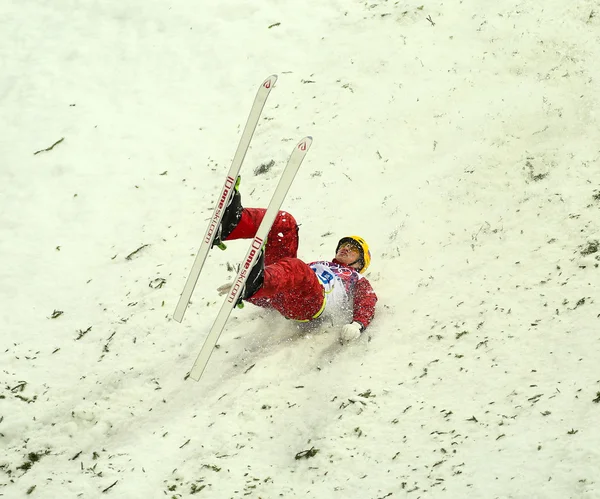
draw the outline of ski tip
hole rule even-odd
[[[301,151],[305,151],[311,146],[312,142],[312,137],[310,136],[306,136],[298,143],[296,147]]]
[[[272,88],[276,82],[278,77],[274,74],[265,79],[261,86],[262,86],[268,89]]]

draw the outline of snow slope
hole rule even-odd
[[[4,263],[0,275],[0,497],[146,497],[535,498],[599,498],[600,430],[599,320],[600,137],[598,117],[600,66],[600,14],[594,1],[407,3],[233,1],[98,2],[8,0],[0,5],[0,106],[0,254]],[[171,319],[259,83],[271,73],[279,74],[243,167],[242,198],[245,206],[264,206],[295,142],[309,133],[315,141],[284,205],[301,223],[300,257],[308,261],[332,257],[338,238],[357,232],[369,242],[374,257],[368,276],[379,296],[376,320],[357,343],[342,348],[333,329],[303,333],[281,317],[251,306],[235,311],[200,383],[185,379],[220,306],[216,287],[229,279],[247,246],[237,241],[225,252],[213,251],[182,325]],[[254,168],[273,159],[276,165],[266,174],[254,175]]]

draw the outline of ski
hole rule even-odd
[[[278,213],[296,174],[312,143],[312,137],[305,137],[295,147],[281,176],[265,214],[237,275],[206,338],[201,350],[190,372],[190,378],[198,381],[202,375],[218,340],[233,309],[237,304],[250,270],[260,255],[260,251]]]
[[[213,243],[215,236],[215,232],[221,222],[222,217],[233,191],[241,167],[268,96],[277,79],[277,75],[271,75],[261,84],[258,90],[235,154],[229,171],[226,178],[204,237],[173,315],[174,320],[181,323],[200,274]]]

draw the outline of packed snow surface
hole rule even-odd
[[[600,70],[600,6],[592,0],[416,2],[184,0],[142,1],[5,0],[0,6],[0,283],[0,496],[8,498],[375,498],[599,498],[600,457],[600,124],[598,118]],[[258,86],[270,74],[278,74],[242,169],[241,197],[245,206],[266,206],[293,145],[306,134],[315,141],[283,205],[300,222],[300,259],[331,259],[339,238],[355,233],[367,239],[374,257],[367,275],[379,297],[375,320],[356,343],[340,346],[336,327],[304,331],[276,314],[250,305],[233,312],[200,382],[186,378],[223,301],[215,289],[229,280],[248,246],[243,240],[211,252],[182,325],[171,318],[234,153]],[[265,174],[254,169],[273,161]]]

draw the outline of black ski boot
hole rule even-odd
[[[234,188],[234,192],[224,212],[221,222],[212,245],[225,249],[223,242],[233,231],[236,227],[241,219],[243,208],[241,202],[241,195],[239,191],[239,187],[241,179],[242,178],[238,176]]]
[[[260,255],[251,269],[239,298],[238,305],[242,300],[246,300],[254,295],[262,286],[264,282],[264,247],[263,245]]]

